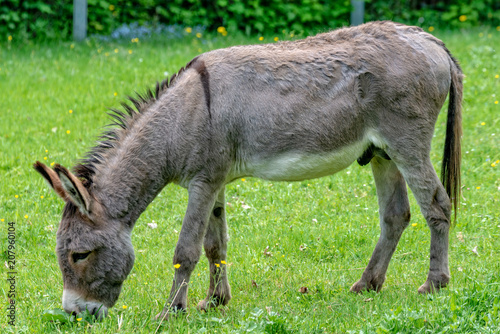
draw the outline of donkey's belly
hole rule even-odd
[[[253,157],[243,164],[244,167],[240,170],[242,174],[275,181],[298,181],[307,179],[311,179],[333,174],[347,167],[355,161],[363,152],[367,143],[361,141],[357,143],[335,151],[319,153],[298,152],[294,151],[287,152],[275,155],[268,154],[257,157]]]

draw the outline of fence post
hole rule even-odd
[[[352,8],[351,17],[351,26],[356,26],[364,23],[364,9],[365,5],[364,1],[352,0],[351,1]]]
[[[73,37],[75,41],[80,41],[84,40],[87,36],[87,0],[73,0]]]

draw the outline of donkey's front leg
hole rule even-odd
[[[376,185],[379,207],[381,234],[368,265],[365,270],[360,280],[351,287],[351,292],[359,292],[363,290],[372,290],[379,291],[384,283],[389,263],[404,230],[408,226],[410,218],[410,209],[405,180],[394,163],[376,156],[371,162],[372,170]]]
[[[173,263],[175,270],[175,275],[168,302],[161,314],[156,318],[164,318],[169,311],[174,310],[185,310],[187,307],[187,299],[188,285],[190,278],[192,272],[200,258],[203,239],[206,233],[211,209],[214,205],[216,196],[220,188],[218,185],[210,184],[193,180],[188,188],[189,196],[187,211],[185,215],[173,259]]]
[[[198,303],[198,308],[205,311],[209,308],[227,304],[231,298],[231,293],[230,286],[228,282],[226,260],[228,234],[227,233],[227,228],[225,208],[225,203],[224,188],[219,193],[217,200],[212,211],[204,241],[204,249],[209,262],[210,272],[210,285],[206,298]]]

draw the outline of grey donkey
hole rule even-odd
[[[173,182],[187,189],[190,197],[173,259],[175,275],[168,301],[160,316],[165,316],[171,309],[186,310],[190,276],[200,257],[203,246],[210,265],[210,283],[207,295],[198,305],[203,310],[228,303],[231,298],[226,262],[228,240],[224,193],[225,185],[240,177],[249,176],[276,181],[294,181],[317,178],[338,172],[356,161],[362,165],[371,164],[378,198],[381,233],[371,258],[359,281],[352,286],[351,291],[380,290],[391,258],[410,219],[410,209],[406,185],[410,187],[431,230],[430,265],[427,280],[418,290],[421,294],[436,291],[449,283],[448,242],[452,205],[456,211],[460,191],[462,70],[443,43],[420,28],[389,22],[374,22],[356,27],[339,29],[302,40],[261,45],[239,46],[216,50],[199,55],[170,79],[156,85],[155,89],[131,99],[132,105],[123,104],[123,110],[112,110],[116,126],[104,133],[96,146],[71,172],[58,164],[52,169],[38,162],[34,166],[66,203],[57,234],[57,254],[64,282],[63,307],[67,312],[77,313],[86,309],[101,317],[117,302],[124,281],[132,268],[134,260],[131,233],[137,219],[166,184]],[[441,183],[430,161],[431,142],[436,120],[449,92],[449,99]]]

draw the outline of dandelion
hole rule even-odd
[[[477,191],[478,190],[482,188],[479,186],[476,187]]]
[[[275,41],[277,42],[279,39],[279,37],[275,37],[274,40]]]
[[[116,53],[120,52],[119,51],[118,48],[115,48],[114,51]]]
[[[415,227],[417,226],[417,223],[412,223],[412,226]]]
[[[483,127],[486,123],[485,122],[481,122],[481,124]]]
[[[262,37],[261,35],[259,38],[259,41],[263,41],[264,39],[263,35]]]
[[[105,55],[107,58],[109,56],[109,52],[106,52]]]
[[[128,53],[131,54],[134,52],[132,50],[128,50]]]
[[[118,95],[117,92],[114,92],[114,96],[116,97]]]
[[[459,16],[459,21],[461,22],[465,22],[467,20],[467,16],[466,15],[463,15]]]
[[[112,5],[108,5],[110,6],[108,7],[110,11],[114,11],[115,7],[115,6],[111,4]]]
[[[26,220],[28,217],[27,213],[24,217]]]
[[[69,112],[71,115],[73,112],[73,110],[70,109]]]
[[[51,166],[54,166],[55,162],[53,162],[49,165]]]
[[[196,32],[196,37],[199,38],[203,37],[202,36],[202,34],[198,32],[197,34]]]
[[[242,182],[246,182],[246,179],[244,178],[241,179]]]
[[[497,104],[499,103],[497,99],[494,103]]]
[[[497,26],[496,30],[499,31],[500,31],[500,26]]]
[[[481,38],[484,37],[484,33],[480,32],[482,33],[479,33],[479,37]]]
[[[69,134],[70,134],[70,130],[67,130],[66,133]]]
[[[429,32],[432,32],[436,29],[432,26],[430,26],[428,29]]]
[[[179,264],[175,264],[174,267],[176,269],[180,268],[181,265]]]
[[[122,308],[125,309],[128,307],[125,305],[123,305]]]
[[[42,158],[45,160],[47,160],[47,157]]]
[[[46,148],[45,153],[48,153],[48,150]]]
[[[12,41],[12,36],[10,35],[9,34],[8,39],[9,42]]]
[[[16,193],[15,198],[17,199],[19,197]]]
[[[225,27],[221,26],[217,28],[217,32],[222,34],[225,30],[226,31]]]
[[[39,197],[42,199],[45,197],[43,195]]]
[[[221,266],[217,263],[215,263],[215,266],[218,268]]]
[[[0,219],[1,222],[5,222],[4,221],[3,217],[2,219]]]
[[[81,318],[77,318],[77,321],[81,321],[83,319]]]
[[[188,33],[191,33],[192,32],[192,28],[191,27],[187,27],[186,29],[185,27],[185,31]]]
[[[491,162],[491,167],[496,167],[496,163],[494,161],[492,164]]]
[[[222,264],[226,264],[226,261],[222,260],[221,263]]]
[[[74,49],[75,45],[73,44],[71,44],[70,47],[70,49]]]
[[[498,79],[500,77],[497,73],[497,75],[495,75],[495,78]]]

